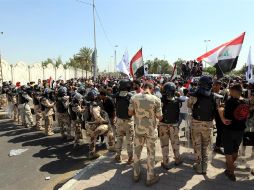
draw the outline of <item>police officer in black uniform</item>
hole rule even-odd
[[[209,145],[211,142],[211,134],[213,127],[213,121],[215,117],[215,113],[217,110],[215,94],[211,92],[213,82],[211,77],[207,76],[202,76],[198,83],[198,87],[196,91],[192,93],[190,93],[190,97],[188,101],[188,107],[192,109],[192,113],[191,130],[193,145],[195,157],[195,163],[193,167],[197,174],[206,174],[208,165],[208,153]]]
[[[116,138],[117,136],[116,150],[117,154],[115,158],[116,162],[121,162],[121,153],[123,144],[123,140],[124,136],[126,136],[127,144],[128,160],[128,164],[131,164],[133,161],[133,145],[134,125],[133,118],[128,115],[128,109],[130,102],[130,100],[133,94],[131,92],[130,94],[131,86],[131,81],[127,80],[121,80],[119,83],[119,92],[115,95],[116,109]]]
[[[183,162],[182,161],[180,157],[179,146],[180,146],[179,139],[179,125],[180,107],[182,106],[182,102],[179,98],[175,96],[176,91],[176,87],[174,83],[170,82],[167,82],[163,87],[163,95],[161,99],[162,103],[162,108],[163,118],[159,125],[159,135],[162,151],[163,158],[163,162],[161,164],[162,167],[167,170],[170,169],[169,164],[169,139],[171,142],[172,148],[174,153],[175,165],[179,165]]]

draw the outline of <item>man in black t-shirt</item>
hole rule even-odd
[[[246,128],[245,123],[249,113],[249,106],[247,101],[242,98],[241,99],[242,90],[242,86],[239,84],[234,84],[230,89],[230,98],[227,100],[225,104],[225,108],[220,108],[219,111],[221,119],[225,126],[224,126],[222,138],[223,140],[224,151],[226,156],[226,165],[227,169],[225,171],[225,175],[231,180],[236,182],[236,178],[234,172],[235,168],[234,164],[238,156],[238,153],[239,147],[242,141],[245,128]]]

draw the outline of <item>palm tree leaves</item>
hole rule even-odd
[[[64,69],[66,69],[70,67],[78,68],[83,70],[90,71],[92,66],[92,54],[93,50],[90,48],[86,47],[82,47],[77,54],[73,55],[64,65],[60,56],[56,59],[54,59],[55,61],[55,64],[51,58],[49,58],[46,60],[41,62],[42,67],[45,68],[49,65],[47,64],[53,64],[56,69],[58,69],[60,65],[63,65]]]
[[[78,52],[75,56],[74,54],[74,60],[79,63],[78,64],[80,68],[86,70],[90,70],[92,65],[92,54],[93,50],[90,48],[84,47],[80,49],[79,54]]]

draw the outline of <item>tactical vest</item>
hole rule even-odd
[[[19,96],[19,104],[21,104],[28,103],[28,102],[22,95],[22,93],[20,93]]]
[[[59,113],[66,113],[68,109],[64,106],[63,100],[60,99],[59,101],[59,98],[56,102],[56,111]]]
[[[163,107],[162,108],[163,118],[162,122],[168,124],[174,124],[179,122],[180,106],[181,103],[177,100],[168,100],[164,98],[162,98]]]
[[[116,97],[116,116],[121,119],[128,119],[132,118],[128,115],[128,110],[130,102],[131,95],[127,94],[126,96],[119,96],[119,93]]]
[[[216,104],[213,92],[209,97],[204,96],[200,95],[197,97],[197,101],[193,106],[192,112],[192,116],[195,120],[202,121],[211,121],[214,119],[215,115],[216,108]]]

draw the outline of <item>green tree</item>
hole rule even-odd
[[[216,68],[211,66],[204,68],[203,71],[213,76],[216,74]]]
[[[148,72],[152,74],[171,74],[173,70],[173,68],[169,63],[167,60],[161,60],[157,58],[153,59],[155,60],[149,60],[144,63],[147,65],[148,65]]]
[[[47,68],[48,64],[53,64],[53,60],[51,58],[47,58],[47,60],[41,62],[41,64],[43,71],[43,79],[45,79],[45,69]]]
[[[78,52],[74,57],[74,58],[78,63],[80,69],[81,67],[81,69],[86,71],[86,79],[87,77],[87,71],[91,71],[92,61],[92,54],[93,50],[92,49],[87,47],[84,47],[79,50],[79,54]]]
[[[57,74],[57,70],[59,67],[59,66],[63,64],[61,57],[59,56],[55,61],[54,67],[55,69],[55,79],[56,81]]]
[[[178,58],[178,60],[173,63],[173,65],[174,67],[176,63],[176,65],[177,75],[181,75],[181,65],[186,61],[182,60],[184,59]]]

